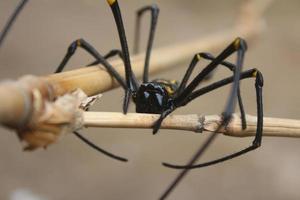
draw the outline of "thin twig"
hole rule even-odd
[[[121,113],[113,112],[85,112],[83,115],[83,125],[86,127],[98,127],[121,128],[151,128],[154,123],[159,117],[159,115],[151,114],[129,113],[125,115]],[[163,122],[161,128],[164,129],[168,129],[183,130],[195,132],[201,132],[206,131],[211,132],[215,132],[221,122],[222,122],[221,115],[202,115],[193,114],[189,115],[169,115]],[[264,129],[263,136],[286,137],[300,137],[300,120],[285,119],[277,118],[272,118],[264,117]],[[244,137],[255,136],[257,119],[256,116],[246,115],[247,129],[242,130],[241,121],[238,115],[234,114],[232,120],[225,129],[221,129],[219,133],[223,133],[224,135],[236,137]]]

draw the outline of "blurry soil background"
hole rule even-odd
[[[90,139],[105,149],[129,158],[130,163],[120,163],[92,150],[71,134],[46,150],[39,150],[31,153],[23,152],[15,133],[0,127],[0,199],[16,199],[17,193],[24,190],[35,194],[41,199],[55,200],[60,199],[157,199],[179,172],[161,166],[161,161],[176,163],[185,163],[208,135],[162,130],[154,137],[149,130],[115,129],[89,129],[84,131]],[[63,57],[69,44],[77,38],[84,38],[95,46],[103,54],[112,49],[119,48],[118,36],[110,9],[105,1],[89,0],[74,1],[41,0],[29,2],[0,51],[0,79],[15,78],[25,74],[42,75],[52,73]],[[217,165],[192,171],[176,189],[169,199],[242,199],[246,200],[257,199],[300,199],[300,139],[278,138],[264,138],[260,149],[230,161]],[[265,77],[264,98],[264,108],[265,116],[300,119],[300,113],[300,64],[299,60],[300,56],[300,0],[282,1],[278,0],[273,3],[266,13],[267,28],[258,41],[249,45],[244,68],[256,67],[261,70]],[[161,9],[154,47],[158,47],[191,40],[232,26],[235,22],[235,18],[242,1],[233,0],[227,1],[199,1],[161,0],[156,2]],[[216,114],[221,112],[227,99],[228,87],[199,98],[176,113]],[[206,161],[243,148],[251,143],[253,138],[242,139],[219,136],[201,160]],[[135,11],[141,7],[155,1],[120,0],[121,7],[130,47],[132,47]],[[105,94],[93,109],[101,111],[121,111],[123,92],[121,88]],[[255,94],[253,80],[247,80],[242,83],[242,92],[247,113],[256,114]],[[2,27],[18,1],[14,0],[0,0],[0,27]],[[180,80],[189,63],[187,62],[157,76],[167,78]],[[80,50],[68,66],[68,70],[88,63],[93,59],[84,52]],[[146,41],[149,17],[144,19],[142,40]],[[214,78],[216,80],[230,74],[225,70],[218,70]],[[135,111],[132,104],[131,111]]]

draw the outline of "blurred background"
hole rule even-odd
[[[14,132],[0,127],[0,199],[21,199],[34,195],[36,199],[157,199],[180,171],[168,169],[161,166],[161,161],[183,164],[187,161],[205,139],[208,134],[185,134],[181,131],[170,131],[162,130],[154,137],[149,130],[117,129],[92,129],[84,130],[90,139],[105,149],[130,159],[130,163],[120,163],[92,150],[71,134],[46,150],[38,150],[32,153],[24,152]],[[40,0],[29,2],[20,16],[0,51],[0,79],[15,78],[25,74],[45,75],[53,72],[63,57],[69,44],[77,38],[83,38],[92,43],[102,54],[120,46],[112,15],[106,1],[86,0],[76,1]],[[243,156],[221,164],[191,171],[168,199],[300,199],[300,139],[282,138],[264,138],[261,148]],[[261,70],[265,77],[264,96],[264,116],[299,119],[300,113],[299,75],[300,71],[300,34],[299,13],[300,1],[295,0],[274,1],[265,14],[267,29],[255,43],[250,43],[246,57],[244,68],[256,67]],[[222,1],[212,0],[191,1],[169,0],[136,0],[120,1],[130,47],[132,47],[135,13],[138,8],[156,2],[161,10],[154,46],[159,47],[200,38],[214,32],[229,28],[234,25],[241,1],[235,0]],[[227,99],[228,87],[199,98],[175,113],[188,113],[215,114],[222,112]],[[220,135],[200,161],[206,161],[243,148],[251,143],[254,138],[231,138]],[[121,88],[106,93],[93,109],[101,111],[121,111],[123,92]],[[247,80],[242,83],[242,93],[247,113],[256,114],[255,94],[253,80]],[[0,27],[2,27],[17,4],[18,0],[0,0]],[[168,78],[181,80],[189,61],[156,77]],[[84,52],[79,51],[67,68],[85,65],[93,59]],[[230,74],[225,70],[220,70],[214,75],[214,81]],[[144,37],[141,39],[146,41],[149,17],[143,20]],[[133,104],[130,111],[134,111]]]

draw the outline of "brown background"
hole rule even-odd
[[[126,164],[109,159],[84,145],[74,136],[70,135],[46,150],[41,150],[31,153],[22,152],[20,144],[13,132],[0,128],[0,199],[8,199],[15,190],[25,188],[47,199],[156,199],[174,178],[178,171],[164,168],[160,165],[161,160],[180,164],[186,162],[207,136],[174,131],[170,134],[164,130],[152,137],[150,130],[92,129],[85,131],[92,140],[106,149],[130,158],[130,162]],[[111,12],[105,1],[88,0],[74,1],[43,0],[29,2],[0,51],[0,78],[16,78],[24,74],[34,74],[41,75],[53,72],[65,53],[67,47],[73,40],[81,37],[92,43],[100,52],[104,53],[113,48],[119,47],[116,31]],[[300,199],[300,193],[300,140],[285,138],[264,138],[262,147],[254,152],[225,163],[191,172],[168,199]],[[245,63],[246,68],[257,66],[263,73],[265,78],[264,97],[265,115],[269,116],[298,119],[300,112],[299,80],[300,36],[299,12],[300,2],[296,0],[275,1],[266,14],[268,28],[258,42],[250,44]],[[161,9],[155,47],[191,40],[231,26],[234,22],[240,1],[195,1],[165,0],[156,2]],[[209,114],[220,113],[224,106],[228,90],[224,89],[202,97],[176,113],[197,113]],[[202,161],[211,159],[242,148],[250,144],[252,139],[239,139],[220,136],[205,155]],[[129,44],[132,48],[134,13],[140,7],[154,1],[129,0],[120,2],[128,35]],[[103,100],[95,106],[94,110],[109,111],[120,111],[123,94],[121,88],[104,94]],[[252,81],[243,81],[242,91],[247,112],[255,115],[255,95]],[[1,28],[18,1],[0,0],[0,26]],[[78,66],[89,63],[92,59],[81,50],[68,66]],[[184,65],[161,75],[166,78],[180,79],[189,62]],[[224,70],[219,70],[215,77],[217,79],[229,74]],[[147,30],[147,19],[143,28]]]

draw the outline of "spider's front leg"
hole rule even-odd
[[[117,54],[118,50],[113,50],[110,52],[104,57],[90,44],[83,39],[78,39],[71,43],[68,49],[66,54],[57,68],[55,72],[56,73],[57,73],[61,72],[79,47],[80,47],[86,51],[96,59],[97,63],[99,63],[103,65],[110,75],[116,79],[121,86],[125,89],[127,88],[125,82],[121,76],[107,61],[105,57],[107,58]]]
[[[132,93],[134,93],[138,90],[139,86],[139,85],[134,74],[132,70],[129,51],[128,49],[128,45],[125,30],[123,23],[122,17],[118,2],[117,0],[107,0],[108,3],[112,11],[115,21],[118,32],[120,42],[122,50],[122,52],[124,60],[125,71],[126,83],[125,95],[123,103],[123,113],[126,114],[128,110],[130,100],[132,96]]]
[[[113,50],[111,51],[103,57],[94,47],[84,40],[82,39],[78,39],[71,43],[69,47],[65,56],[56,70],[55,73],[58,73],[62,71],[65,67],[68,62],[74,54],[78,48],[79,47],[83,48],[85,50],[90,54],[96,59],[97,64],[100,63],[105,67],[112,77],[114,77],[119,83],[122,87],[126,89],[126,85],[124,80],[123,79],[113,67],[108,63],[106,59],[113,56],[118,55],[122,55],[119,50]],[[120,161],[126,162],[128,161],[127,159],[113,154],[101,148],[90,141],[78,132],[74,131],[73,133],[81,140],[92,148],[102,153],[107,156]]]
[[[121,50],[117,49],[113,49],[106,54],[104,56],[105,59],[108,59],[112,57],[117,56],[124,62],[124,60],[123,55]],[[100,64],[101,62],[101,60],[95,60],[95,61],[87,65],[87,66],[91,66]]]
[[[155,134],[156,134],[161,126],[162,121],[171,113],[176,109],[175,107],[171,107],[161,113],[159,118],[153,125],[153,129],[152,133]]]

